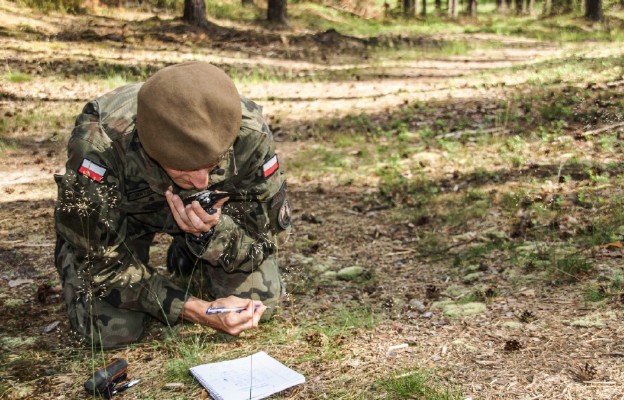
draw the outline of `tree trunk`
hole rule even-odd
[[[542,15],[546,16],[551,14],[551,10],[552,4],[551,0],[544,0],[543,5],[542,11]]]
[[[497,12],[503,14],[507,12],[508,11],[507,7],[507,3],[503,0],[496,0],[496,8]]]
[[[472,17],[476,17],[477,15],[477,0],[468,0],[468,15]]]
[[[437,14],[442,14],[442,0],[435,0],[435,10]],[[623,1],[624,3],[624,0],[622,0]]]
[[[506,4],[507,10],[512,10],[513,6],[513,0],[504,0]]]
[[[448,0],[448,16],[452,18],[458,18],[459,6],[458,0]]]
[[[270,23],[284,25],[288,25],[287,16],[287,0],[268,0],[267,19]]]
[[[193,26],[204,27],[208,27],[208,22],[206,18],[206,11],[205,4],[204,0],[184,0],[184,9],[183,16],[182,20],[187,23]]]
[[[253,0],[242,0],[242,6],[246,7],[249,6],[253,6],[254,4]]]
[[[515,11],[516,15],[522,15],[523,11],[523,0],[515,0]]]
[[[527,14],[529,15],[533,15],[534,10],[534,6],[535,0],[527,0]]]
[[[600,21],[603,15],[602,10],[602,0],[586,0],[586,9],[585,16],[588,20],[595,21]]]
[[[410,19],[414,17],[415,15],[415,0],[403,0],[403,14],[405,18]]]
[[[427,13],[427,0],[422,0],[422,6],[421,15],[424,17],[426,17]]]

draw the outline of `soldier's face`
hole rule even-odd
[[[213,165],[208,167],[191,171],[182,171],[164,167],[163,168],[176,185],[183,189],[188,189],[206,190],[209,184],[209,173],[218,165]]]

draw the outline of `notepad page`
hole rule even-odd
[[[264,352],[259,352],[254,355],[234,360],[205,364],[191,368],[190,371],[215,399],[232,400],[261,399],[288,388],[305,382],[304,376],[287,367]]]

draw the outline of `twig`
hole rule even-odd
[[[471,135],[480,133],[485,134],[492,133],[496,133],[500,132],[501,133],[508,132],[508,129],[504,127],[494,127],[496,128],[484,129],[479,129],[459,131],[444,134],[440,135],[436,135],[435,138],[458,138],[467,135]]]
[[[1,241],[0,244],[5,245],[9,245],[15,247],[52,247],[56,245],[53,243],[22,243],[24,242],[20,240],[18,241]]]
[[[563,159],[560,163],[558,171],[557,178],[555,181],[556,183],[560,182],[561,174],[563,167],[564,163]]]
[[[624,127],[624,121],[620,121],[620,122],[613,124],[605,126],[601,128],[596,129],[582,133],[582,136],[585,136],[596,135],[612,129],[615,129],[620,127]]]
[[[419,253],[414,256],[420,258],[423,257],[428,257],[446,253],[448,251],[454,248],[469,244],[479,239],[475,238],[462,242],[461,242],[448,246],[445,248],[435,251],[423,253]],[[385,254],[386,257],[394,255],[399,255],[412,253],[416,253],[418,251],[414,249],[406,249],[404,250],[398,250],[394,252]]]
[[[408,254],[413,253],[418,251],[414,249],[406,249],[408,250],[403,250],[389,253],[385,254],[385,257],[389,257],[391,256]]]

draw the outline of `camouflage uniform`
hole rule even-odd
[[[162,168],[145,154],[136,134],[135,123],[139,83],[124,86],[87,104],[78,118],[68,144],[68,156],[65,175],[57,177],[58,197],[55,213],[57,240],[55,262],[62,281],[71,327],[92,343],[106,347],[128,343],[140,338],[145,322],[152,316],[169,325],[180,321],[184,302],[191,295],[157,272],[148,264],[150,245],[156,232],[165,232],[175,236],[174,243],[185,245],[187,252],[199,257],[205,289],[214,298],[232,295],[263,300],[267,305],[277,305],[281,291],[277,260],[277,237],[286,234],[290,227],[290,210],[285,194],[286,186],[279,170],[267,172],[267,165],[273,165],[275,151],[271,133],[262,116],[261,107],[242,97],[242,123],[238,137],[217,168],[210,173],[211,189],[241,193],[254,192],[254,201],[226,203],[214,234],[206,243],[197,242],[179,229],[166,202],[164,191],[170,186],[183,197],[193,192],[178,189]]]

